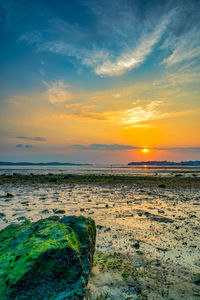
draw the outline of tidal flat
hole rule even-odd
[[[23,222],[27,219],[34,221],[54,215],[64,216],[73,215],[90,217],[95,220],[97,227],[96,251],[93,268],[91,272],[86,299],[172,299],[176,300],[183,299],[200,299],[200,240],[199,236],[200,228],[200,177],[175,176],[167,177],[152,176],[78,175],[24,175],[0,175],[0,230],[9,224]]]

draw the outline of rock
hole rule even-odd
[[[29,202],[27,201],[24,201],[20,202],[22,205],[29,206]]]
[[[19,221],[26,221],[27,219],[23,216],[19,217],[16,219]]]
[[[47,214],[49,213],[49,210],[48,209],[44,209],[42,212],[42,213]]]
[[[137,249],[141,248],[140,247],[140,244],[138,240],[137,242],[132,245],[132,247],[136,248]]]
[[[144,212],[144,214],[146,217],[150,217],[154,215],[148,212]]]
[[[109,227],[105,229],[104,232],[108,232],[111,231],[111,228]]]
[[[159,216],[153,215],[151,219],[151,220],[163,223],[172,223],[175,221],[171,219],[166,217]]]
[[[97,227],[96,225],[97,229],[102,229],[104,227],[101,225],[97,225]]]
[[[165,184],[161,184],[157,186],[160,188],[166,188],[166,185]]]
[[[14,195],[10,193],[7,193],[5,197],[10,198],[14,197]]]
[[[45,218],[33,223],[27,221],[22,224],[11,224],[0,232],[0,299],[5,300],[50,300],[83,299],[90,270],[92,266],[96,235],[96,229],[94,221],[90,218],[72,216],[60,218],[56,216]]]
[[[193,283],[200,286],[200,273],[196,275],[193,281]]]
[[[59,209],[61,210],[57,209],[53,209],[54,214],[64,214],[65,212],[65,210]]]
[[[160,251],[165,252],[169,250],[170,249],[157,247],[157,250]]]

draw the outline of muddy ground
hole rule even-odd
[[[200,188],[177,186],[169,187],[165,185],[159,187],[155,185],[145,185],[130,183],[106,183],[102,184],[96,183],[63,183],[57,184],[53,183],[35,183],[28,184],[16,183],[3,183],[0,187],[0,230],[12,222],[22,222],[27,218],[33,221],[56,214],[61,216],[66,215],[84,215],[94,219],[97,226],[97,235],[95,259],[88,286],[87,299],[196,299],[200,299],[200,240],[199,236],[200,228]]]

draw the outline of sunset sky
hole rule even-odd
[[[36,0],[32,1],[22,0],[0,0],[0,131],[0,161],[21,161],[44,162],[50,161],[88,163],[127,163],[131,161],[152,160],[200,160],[200,1],[193,0],[189,1],[119,0]]]

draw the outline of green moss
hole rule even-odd
[[[104,294],[105,295],[102,294],[98,296],[97,295],[97,299],[96,297],[95,300],[104,300],[108,299],[108,293]]]
[[[143,255],[145,253],[143,251],[139,250],[138,250],[135,252],[139,255]]]
[[[200,273],[199,273],[195,275],[193,279],[193,283],[197,285],[200,285]]]
[[[125,268],[122,273],[122,277],[126,280],[130,277],[130,274],[129,270]]]
[[[88,174],[80,175],[70,174],[66,175],[62,174],[48,175],[30,175],[14,174],[12,175],[0,175],[0,184],[14,183],[29,184],[37,183],[39,184],[43,183],[44,184],[49,183],[53,184],[72,183],[85,183],[83,184],[92,183],[99,183],[104,184],[115,183],[138,184],[155,186],[164,185],[167,187],[173,187],[177,186],[184,187],[200,187],[200,177],[170,177],[148,176],[115,175],[93,174]]]
[[[121,255],[116,253],[112,254],[106,254],[98,250],[95,251],[94,260],[94,265],[98,266],[99,268],[102,272],[111,270],[116,271],[121,273],[122,278],[126,280],[130,277],[134,277],[135,278],[141,275],[136,269],[137,268],[132,267],[129,262],[126,261]]]
[[[36,264],[40,263],[40,268],[43,268],[42,272],[45,272],[45,268],[50,271],[53,266],[49,265],[53,261],[43,264],[42,260],[44,260],[44,254],[53,253],[54,250],[59,251],[59,250],[68,249],[77,253],[77,257],[83,254],[80,250],[82,246],[80,239],[90,238],[91,245],[95,240],[94,235],[96,234],[94,221],[81,217],[77,222],[77,218],[73,220],[79,230],[75,230],[66,223],[60,221],[59,217],[51,217],[39,221],[35,223],[31,223],[27,221],[23,224],[19,225],[11,225],[0,232],[0,299],[4,299],[5,290],[17,284],[22,278],[27,276],[27,274],[33,271]],[[88,259],[87,264],[91,263]],[[83,230],[80,232],[80,227]]]

